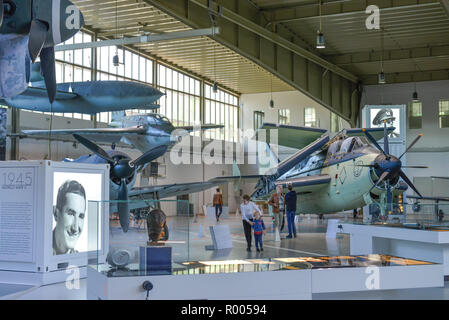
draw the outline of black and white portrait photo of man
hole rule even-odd
[[[78,182],[74,180],[66,180],[59,188],[57,193],[56,204],[53,210],[53,214],[56,224],[53,230],[53,255],[70,254],[79,252],[75,248],[84,228],[86,215],[86,193],[84,187]]]

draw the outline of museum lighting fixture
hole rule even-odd
[[[323,49],[327,46],[325,46],[325,41],[324,34],[319,30],[318,29],[317,33],[316,48],[319,49]]]
[[[411,101],[415,102],[419,102],[418,94],[416,86],[416,82],[415,81],[414,87],[414,91],[412,97],[413,100]]]
[[[316,47],[318,49],[324,49],[326,48],[325,44],[325,40],[324,35],[322,31],[322,24],[321,9],[322,5],[321,0],[320,0],[319,5],[319,14],[320,24],[318,32],[317,30]]]
[[[378,74],[378,84],[385,84],[386,82],[385,74],[382,70],[382,72]]]
[[[216,81],[215,83],[214,81],[213,86],[212,88],[214,93],[217,93],[218,91],[218,87]]]

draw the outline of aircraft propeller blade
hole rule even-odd
[[[380,146],[375,139],[369,132],[364,129],[362,129],[362,130],[365,135],[375,147],[385,155],[387,156],[387,155],[383,149]]]
[[[138,158],[136,160],[129,162],[130,167],[139,166],[147,163],[152,161],[153,160],[158,158],[164,154],[167,151],[168,147],[167,145],[163,145],[156,147],[148,151]]]
[[[391,186],[389,182],[387,180],[387,195],[386,193],[387,198],[386,199],[388,211],[391,211],[392,207],[392,197]]]
[[[407,168],[422,169],[426,169],[430,167],[427,166],[401,166],[401,168]]]
[[[128,231],[129,225],[129,216],[128,195],[128,190],[125,177],[121,181],[118,197],[119,202],[117,204],[119,218],[122,229],[125,233]]]
[[[370,190],[370,191],[376,187],[382,182],[386,179],[389,174],[389,173],[390,172],[387,171],[383,172],[379,179],[376,183]]]
[[[1,27],[3,22],[4,10],[3,0],[0,0],[0,29]]]
[[[389,149],[389,142],[387,126],[386,121],[384,121],[384,149],[384,153],[388,155],[390,154]]]
[[[111,164],[115,164],[116,161],[109,156],[103,149],[96,144],[86,138],[83,137],[77,134],[73,134],[74,138],[88,149],[98,156],[107,161]]]
[[[31,23],[31,27],[30,29],[28,46],[30,57],[33,64],[41,52],[42,49],[45,43],[48,31],[48,26],[40,20],[34,19]]]
[[[413,184],[401,169],[399,172],[400,177],[408,184],[406,185],[409,185],[421,198],[423,197]]]
[[[422,136],[422,133],[418,135],[415,139],[407,148],[404,152],[399,158],[400,159],[417,143]]]
[[[56,95],[57,87],[56,82],[55,59],[55,54],[54,47],[49,47],[47,48],[43,48],[40,53],[41,65],[42,74],[43,74],[48,95],[51,104],[54,102]]]

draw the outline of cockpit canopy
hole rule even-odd
[[[327,158],[333,158],[337,156],[338,155],[340,156],[354,151],[363,147],[369,145],[365,137],[349,137],[345,139],[341,139],[334,142],[329,146],[328,151]]]

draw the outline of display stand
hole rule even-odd
[[[373,225],[360,225],[356,224],[342,223],[341,232],[350,234],[350,251],[351,255],[379,253],[377,254],[388,254],[444,264],[444,275],[449,277],[449,231],[435,231],[383,226]]]
[[[109,165],[103,164],[84,164],[64,162],[54,162],[46,161],[9,161],[0,163],[0,178],[0,283],[34,285],[41,285],[65,281],[72,275],[76,275],[82,278],[86,276],[86,268],[90,252],[101,261],[105,260],[108,239],[104,236],[107,232],[109,208],[105,206],[99,207],[88,205],[89,200],[104,200],[109,198]],[[55,234],[58,223],[54,217],[58,194],[66,200],[64,191],[69,189],[67,182],[76,181],[76,185],[81,185],[84,192],[84,205],[79,206],[82,223],[78,223],[74,230],[78,230],[78,236],[71,236],[73,246],[71,249],[65,233]],[[94,243],[89,242],[88,225],[95,226],[92,230],[102,235],[100,239],[92,237]],[[58,252],[59,247],[55,243],[65,243],[66,252]],[[60,225],[60,230],[66,230],[68,226]],[[71,219],[60,219],[61,223],[69,223],[65,222]],[[99,246],[100,252],[90,250]]]
[[[214,244],[210,246],[206,246],[207,251],[208,250],[215,250],[228,249],[233,247],[231,235],[230,234],[229,225],[218,225],[214,226],[210,226],[209,229],[210,227],[211,238]]]

